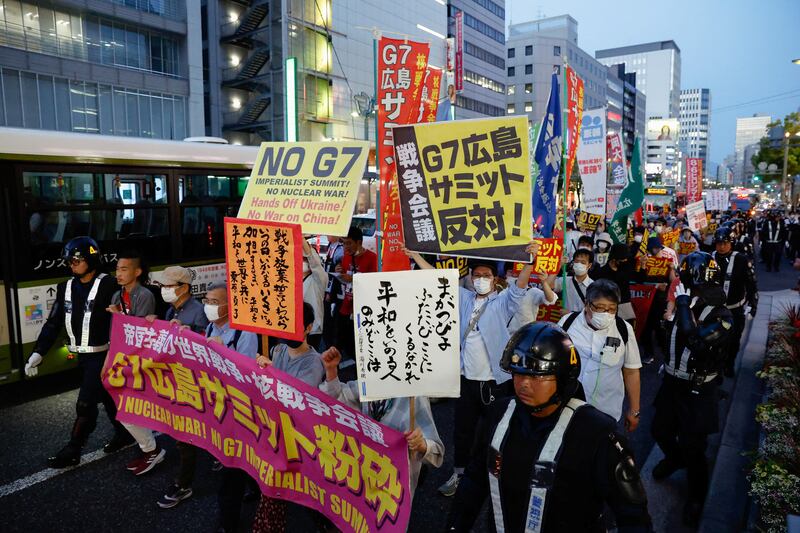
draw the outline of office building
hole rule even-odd
[[[680,97],[680,147],[686,157],[701,159],[704,175],[710,175],[708,155],[708,150],[710,139],[710,120],[711,98],[709,89],[703,88],[701,89],[693,89],[681,90]]]
[[[304,141],[366,139],[374,142],[374,110],[375,102],[373,42],[373,28],[390,37],[404,37],[431,43],[430,64],[441,67],[445,64],[445,39],[447,31],[447,8],[443,2],[417,0],[401,3],[369,3],[356,0],[203,0],[204,25],[203,48],[207,118],[206,131],[208,135],[224,137],[236,144],[256,144],[264,140],[285,140],[285,126],[296,121],[296,139]],[[287,82],[294,85],[296,109],[285,110],[285,88]],[[295,66],[286,70],[286,58],[294,58]]]
[[[463,61],[464,77],[463,90],[456,98],[456,116],[460,119],[476,118],[490,116],[501,116],[505,114],[506,98],[506,79],[505,0],[448,0],[447,25],[447,36],[455,37],[455,15],[459,12],[463,12]],[[445,0],[425,0],[421,2],[397,2],[398,9],[405,11],[409,10],[409,6],[418,3],[437,5]],[[421,23],[428,25],[434,21],[428,20]],[[388,18],[382,18],[380,23],[385,24]],[[390,3],[380,2],[381,7]]]
[[[736,159],[735,154],[729,154],[724,159],[722,164],[717,167],[716,180],[720,185],[727,186],[733,185],[734,179],[734,175],[733,171],[735,167],[735,163]]]
[[[768,132],[768,125],[771,121],[771,117],[757,114],[750,117],[737,118],[736,125],[735,152],[735,164],[733,170],[733,175],[734,185],[744,185],[747,171],[752,178],[752,166],[746,152],[746,148],[751,145],[758,145],[762,137],[766,136]],[[749,150],[751,157],[754,150]]]
[[[670,40],[595,51],[595,59],[607,66],[623,63],[626,71],[636,75],[636,86],[646,97],[646,118],[678,118],[680,107],[681,63],[680,50],[674,41]]]
[[[86,2],[63,0],[4,0],[0,7],[0,125],[88,133],[173,139],[204,134],[204,124],[200,14],[200,0],[162,0],[157,2],[145,0],[113,0]]]
[[[646,129],[646,97],[636,86],[636,73],[626,73],[624,63],[608,67],[607,86],[607,112],[608,126],[610,131],[615,129],[621,132],[626,149],[626,157],[629,161],[633,152],[635,138],[639,138],[641,146],[644,146],[644,140]]]
[[[606,105],[607,69],[578,46],[578,22],[568,14],[511,25],[507,45],[507,88],[506,113],[510,115],[527,115],[532,122],[539,123],[545,113],[551,86],[552,72],[562,73],[564,58],[584,82],[584,109],[595,109]],[[620,92],[619,104],[622,108],[622,96]]]

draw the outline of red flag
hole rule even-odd
[[[568,152],[566,172],[566,190],[569,190],[570,179],[573,166],[575,161],[577,148],[579,142],[584,102],[584,82],[571,67],[567,67],[566,73],[567,79],[567,95],[568,117],[567,121],[568,135]]]

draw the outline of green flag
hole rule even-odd
[[[644,200],[644,185],[641,162],[639,139],[636,137],[631,162],[631,170],[629,174],[627,183],[621,194],[616,210],[609,228],[610,235],[615,243],[624,243],[626,239],[626,233],[628,216],[636,212],[641,206]]]

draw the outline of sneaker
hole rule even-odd
[[[165,454],[165,450],[159,447],[154,450],[143,454],[136,469],[132,469],[134,475],[138,476],[146,473],[153,469],[158,464],[163,461]]]
[[[654,468],[652,472],[652,475],[655,480],[661,480],[666,478],[670,476],[677,471],[684,467],[683,465],[677,462],[669,460],[665,458],[660,461]]]
[[[108,443],[106,443],[103,449],[105,453],[109,454],[114,453],[120,450],[135,441],[134,439],[130,434],[126,432],[117,432]]]
[[[442,485],[438,489],[439,493],[445,496],[449,497],[455,495],[459,483],[462,476],[457,473],[453,473],[453,475]]]
[[[139,468],[139,464],[144,460],[144,454],[141,454],[126,464],[126,469],[130,471],[134,471]]]
[[[192,488],[183,489],[176,484],[174,484],[169,487],[164,495],[158,500],[157,505],[163,509],[167,509],[175,507],[182,501],[192,496]]]
[[[54,455],[48,458],[48,463],[51,468],[60,469],[78,465],[80,461],[81,448],[71,444],[67,444]]]

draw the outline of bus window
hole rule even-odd
[[[204,175],[185,175],[179,177],[178,188],[181,207],[181,233],[183,256],[190,259],[220,257],[224,255],[223,221],[226,216],[236,216],[241,198],[239,182],[243,179],[233,176]]]
[[[29,209],[54,206],[96,204],[167,205],[166,175],[160,175],[109,173],[105,174],[54,172],[23,172],[23,178],[26,206]]]

